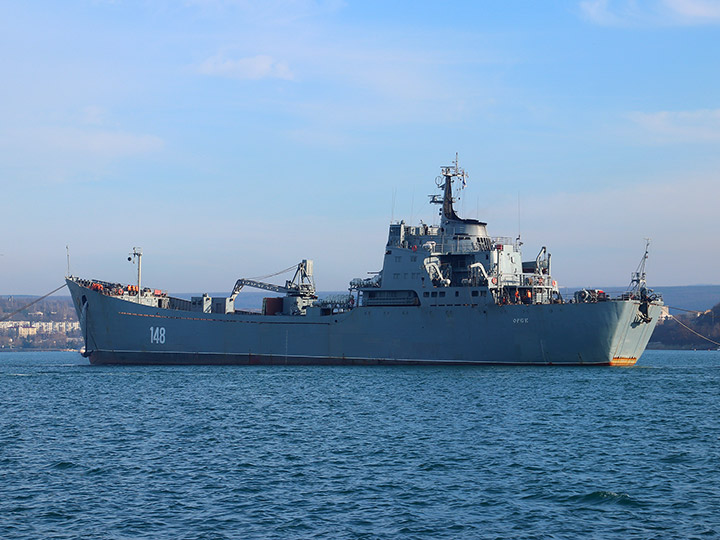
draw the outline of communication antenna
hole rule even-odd
[[[131,261],[134,265],[134,259],[137,258],[138,264],[138,271],[137,284],[138,282],[137,302],[140,303],[141,301],[141,291],[142,293],[141,284],[141,268],[142,248],[138,247],[133,247],[133,251],[128,255],[128,261]]]
[[[467,180],[469,177],[468,173],[463,169],[459,167],[459,155],[456,151],[456,155],[454,163],[453,162],[455,176],[457,176],[460,182],[460,186],[457,192],[461,191],[467,187]],[[458,193],[458,195],[458,201],[460,198]]]
[[[67,273],[66,277],[70,277],[71,276],[70,269],[70,260],[69,245],[66,245],[67,265]]]
[[[518,232],[517,241],[518,245],[522,245],[521,238],[521,216],[520,197],[520,193],[518,190],[517,199],[517,212],[518,228]]]
[[[650,238],[645,238],[646,243],[644,254],[635,272],[631,273],[631,282],[628,290],[638,292],[646,288],[646,273],[645,269],[647,260],[649,255]]]

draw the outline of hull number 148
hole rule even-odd
[[[166,331],[165,327],[154,327],[150,326],[150,343],[155,343],[164,344],[165,342]]]

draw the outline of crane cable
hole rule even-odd
[[[24,310],[38,302],[53,294],[61,289],[67,285],[63,283],[63,285],[48,293],[38,298],[16,310],[11,313],[0,318],[0,322],[3,322],[11,318],[18,313]]]
[[[279,271],[272,274],[265,275],[248,278],[247,279],[257,280],[270,278],[290,271],[296,268],[297,268],[297,264],[287,268]]]

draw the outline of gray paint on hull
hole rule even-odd
[[[660,311],[660,306],[651,305],[652,324],[636,322],[638,301],[614,301],[584,304],[495,305],[431,307],[359,307],[345,313],[317,317],[276,315],[208,314],[156,308],[102,294],[67,280],[77,309],[81,310],[81,296],[88,298],[84,332],[93,363],[121,363],[324,364],[585,364],[598,365],[609,364],[614,357],[638,358],[647,344]],[[150,327],[164,327],[165,343],[150,342]]]

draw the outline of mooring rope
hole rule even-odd
[[[61,289],[67,285],[63,283],[63,285],[48,293],[38,298],[16,310],[7,315],[0,318],[0,322],[3,322],[11,318],[18,313],[24,310],[38,302],[53,294]]]
[[[683,323],[678,319],[672,315],[670,313],[669,316],[679,324],[694,334],[703,339],[707,341],[716,345],[720,346],[720,342],[715,341],[697,332],[688,326]],[[687,311],[692,311],[690,310],[684,310]]]
[[[670,309],[687,312],[689,313],[704,314],[708,312],[706,311],[700,311],[687,309],[669,306],[667,306],[669,310]]]

